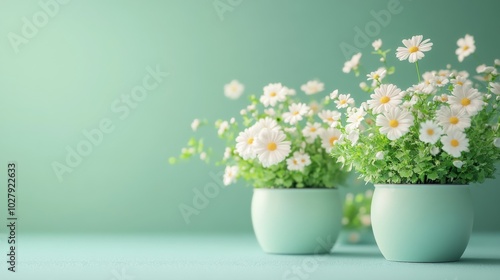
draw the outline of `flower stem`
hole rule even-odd
[[[419,84],[421,82],[421,78],[418,64],[418,61],[415,62],[418,79]]]

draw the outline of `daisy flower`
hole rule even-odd
[[[495,68],[491,66],[487,66],[484,64],[480,65],[476,68],[477,73],[481,74],[482,73],[488,74],[493,73],[491,74],[496,74],[496,70]]]
[[[322,120],[324,122],[328,124],[332,127],[334,127],[338,125],[340,121],[341,115],[341,113],[337,111],[323,110],[318,115]]]
[[[413,85],[406,90],[407,92],[420,93],[430,94],[430,92],[427,92],[426,89],[427,86],[426,86],[425,82],[421,82],[421,83],[414,85]]]
[[[438,124],[433,121],[428,120],[428,121],[422,123],[421,122],[419,139],[423,142],[427,143],[434,144],[438,141],[441,136],[443,132],[441,128],[438,125]]]
[[[481,110],[484,104],[482,98],[482,94],[478,92],[478,90],[473,88],[469,85],[465,85],[463,86],[454,88],[452,94],[449,98],[448,102],[452,108],[463,109],[467,112],[469,116],[473,116]]]
[[[290,171],[303,171],[304,167],[297,158],[293,157],[286,159],[287,167],[287,169]]]
[[[296,157],[304,167],[305,167],[311,164],[311,160],[309,154],[302,152],[295,152],[294,155],[294,157]]]
[[[268,167],[279,163],[287,157],[291,150],[291,142],[286,140],[286,135],[282,131],[278,130],[263,129],[255,140],[255,144],[254,149],[257,155],[260,162],[262,163],[263,167]]]
[[[263,88],[264,92],[262,96],[260,98],[260,102],[266,107],[270,106],[274,107],[277,103],[278,102],[282,102],[286,99],[287,89],[288,88],[284,87],[279,83],[274,83],[276,84],[270,84]]]
[[[256,125],[245,129],[244,131],[240,132],[236,139],[236,152],[245,160],[256,158],[256,154],[254,149],[255,143],[255,139],[260,130]]]
[[[265,128],[273,130],[279,130],[279,127],[277,121],[274,119],[269,117],[265,117],[265,118],[259,120],[255,125],[258,130],[259,131]]]
[[[287,159],[287,166],[288,170],[293,171],[303,171],[305,166],[307,166],[311,163],[309,155],[301,152],[296,151],[291,158]]]
[[[456,130],[452,130],[446,135],[442,136],[441,141],[443,145],[443,150],[452,156],[456,158],[461,156],[461,152],[466,151],[468,151],[469,141],[466,137],[466,134],[460,131]]]
[[[382,160],[384,159],[384,155],[385,156],[383,151],[378,151],[380,152],[377,152],[375,156],[376,160]]]
[[[285,123],[289,123],[290,125],[294,125],[298,122],[302,120],[304,115],[306,115],[310,109],[309,108],[306,104],[302,103],[294,103],[289,106],[289,112],[287,112],[283,113],[283,118]]]
[[[402,102],[401,90],[392,84],[383,84],[379,86],[381,87],[375,89],[373,94],[369,95],[372,99],[367,101],[369,108],[373,110],[374,113],[380,113],[385,112],[394,107],[398,105]]]
[[[372,47],[373,47],[375,51],[377,51],[381,48],[382,44],[382,40],[380,39],[378,39],[373,42],[372,43]]]
[[[345,62],[342,71],[345,73],[350,73],[352,69],[357,69],[360,59],[362,56],[362,54],[360,53],[356,53],[358,54],[353,55],[351,59],[350,60]]]
[[[314,122],[316,123],[312,123],[308,122],[302,131],[303,136],[311,140],[313,140],[319,135],[323,132],[324,129],[322,128],[320,123]]]
[[[458,108],[454,108],[447,106],[443,106],[435,112],[436,114],[438,122],[443,128],[446,133],[452,130],[464,131],[467,128],[471,126],[471,120],[469,116],[468,116],[466,112]]]
[[[391,108],[382,114],[377,116],[376,121],[376,125],[380,127],[380,132],[385,135],[387,135],[388,140],[395,140],[406,134],[413,123],[414,118],[412,114],[406,110],[402,110],[396,107]]]
[[[456,87],[457,86],[462,86],[466,84],[471,84],[471,82],[462,76],[457,75],[454,79],[451,79],[451,83]]]
[[[469,79],[470,74],[466,71],[465,70],[457,72],[455,76],[460,76],[467,79],[468,77]]]
[[[270,107],[272,108],[264,109],[264,113],[269,116],[275,116],[276,114],[275,110],[273,109],[275,108]]]
[[[196,131],[198,128],[200,124],[200,120],[198,119],[194,119],[192,123],[191,122],[191,127],[193,131]]]
[[[224,86],[224,94],[227,98],[234,99],[238,99],[242,94],[244,90],[244,86],[236,80],[232,80],[232,81]]]
[[[236,176],[237,176],[239,171],[238,166],[226,166],[224,175],[223,176],[223,182],[226,186],[236,182]]]
[[[427,93],[428,94],[433,93],[435,89],[433,85],[434,76],[437,74],[434,72],[425,72],[422,76],[423,80],[422,83],[424,84],[423,93]]]
[[[439,75],[435,75],[432,80],[431,83],[433,86],[438,87],[442,87],[449,83],[449,80],[444,76]]]
[[[377,82],[379,82],[385,77],[386,73],[386,69],[384,68],[379,68],[378,70],[374,71],[369,74],[367,74],[367,80],[372,80],[372,86],[376,86]]]
[[[445,78],[450,76],[451,72],[450,70],[446,69],[441,69],[443,70],[439,70],[436,74],[438,76],[445,77]],[[452,66],[448,64],[447,67],[451,67]]]
[[[336,143],[342,141],[342,134],[340,130],[333,128],[328,128],[328,129],[324,131],[321,135],[322,143],[322,147],[329,153]]]
[[[489,84],[491,92],[497,95],[500,95],[500,83],[494,83],[493,82],[489,83]]]
[[[434,101],[439,101],[444,103],[448,102],[448,95],[446,94],[442,94],[439,96],[434,96]]]
[[[346,129],[357,129],[360,125],[362,121],[363,121],[366,114],[366,111],[362,109],[364,108],[358,108],[360,109],[353,110],[349,112],[347,120],[348,126],[347,124]]]
[[[301,90],[305,92],[307,95],[311,95],[320,92],[324,90],[324,84],[317,80],[313,80],[309,81],[305,84],[301,86]]]
[[[339,109],[348,107],[350,105],[354,105],[354,99],[350,97],[350,94],[340,94],[338,98],[339,99],[334,102],[338,105],[336,107]]]
[[[398,47],[396,55],[398,59],[402,61],[408,59],[409,63],[414,63],[421,59],[425,56],[423,52],[430,51],[433,44],[429,39],[422,41],[423,37],[422,35],[417,35],[409,39],[401,40],[405,47]]]
[[[335,99],[338,97],[338,90],[339,89],[335,90],[329,95],[330,99],[334,100]]]
[[[460,38],[457,42],[458,49],[455,52],[458,57],[459,62],[462,62],[464,59],[466,57],[473,53],[474,53],[475,49],[476,49],[475,44],[474,37],[468,34],[466,34],[464,38]]]

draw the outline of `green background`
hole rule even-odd
[[[227,119],[237,114],[246,103],[245,97],[233,102],[223,96],[223,85],[236,78],[246,86],[246,93],[260,94],[263,86],[271,82],[281,82],[298,90],[305,81],[316,78],[326,83],[325,95],[335,89],[353,94],[358,102],[369,97],[358,89],[359,79],[341,72],[345,57],[340,48],[342,42],[355,46],[364,53],[365,69],[378,67],[377,58],[368,56],[372,39],[383,38],[384,48],[396,49],[403,39],[419,34],[432,40],[434,47],[420,63],[421,70],[443,68],[450,62],[455,68],[473,71],[480,61],[491,65],[494,58],[500,58],[497,32],[499,1],[400,1],[401,13],[391,15],[391,19],[363,46],[354,43],[356,26],[362,30],[375,19],[371,12],[387,10],[388,1],[228,1],[232,8],[219,16],[212,1],[72,1],[59,7],[59,12],[15,53],[7,34],[22,34],[23,16],[29,19],[42,10],[37,1],[9,1],[0,2],[0,82],[0,157],[3,167],[0,171],[1,193],[6,193],[6,161],[15,160],[18,164],[18,212],[20,232],[66,233],[213,232],[251,231],[250,212],[251,189],[242,182],[223,189],[187,224],[180,214],[179,204],[191,205],[195,191],[215,182],[209,174],[221,172],[223,167],[207,166],[197,160],[174,166],[168,165],[168,157],[178,154],[192,133],[190,123],[194,118]],[[500,230],[500,179],[473,186],[476,215],[475,230]],[[74,148],[85,138],[81,131],[94,129],[107,117],[115,127],[71,173],[64,174],[62,183],[53,172],[52,162],[65,162],[67,145]],[[110,105],[141,83],[148,67],[157,67],[170,75],[121,121]],[[455,55],[456,40],[467,33],[475,35],[477,49],[476,57],[459,64]],[[392,51],[388,61],[396,66],[398,83],[403,89],[415,82],[414,64],[396,61]],[[4,194],[0,200],[0,219],[5,220],[6,200]],[[210,140],[216,140],[214,130],[206,129],[199,132]],[[357,190],[372,187],[351,179],[347,185],[355,185]],[[221,144],[214,144],[217,150],[222,151]]]

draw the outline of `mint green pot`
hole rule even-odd
[[[391,261],[414,262],[445,262],[456,261],[460,259],[467,246],[473,226],[473,208],[470,190],[468,185],[400,185],[376,184],[371,209],[373,233],[377,244],[384,257]]]
[[[251,213],[254,231],[259,244],[264,252],[275,254],[316,254],[329,253],[336,241],[341,229],[342,209],[342,203],[338,189],[266,189],[254,189],[252,200]]]

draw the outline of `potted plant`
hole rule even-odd
[[[388,78],[395,73],[395,69],[387,64],[388,50],[381,50],[381,40],[374,41],[375,54],[379,56],[383,64],[381,68],[367,75],[372,84],[360,83],[361,88],[372,93],[369,100],[358,107],[348,107],[346,122],[336,127],[346,140],[338,143],[332,152],[345,167],[355,169],[363,179],[375,184],[371,212],[374,235],[379,248],[386,259],[396,261],[421,262],[433,262],[456,261],[461,257],[468,243],[473,223],[473,209],[469,187],[470,183],[480,182],[493,177],[496,163],[500,157],[499,116],[500,84],[495,82],[500,61],[496,59],[494,66],[480,65],[476,70],[479,75],[473,83],[468,72],[453,70],[449,67],[443,70],[426,72],[420,75],[418,62],[424,57],[424,53],[431,50],[433,44],[422,36],[415,36],[403,41],[404,47],[398,47],[396,57],[415,64],[418,82],[405,90],[389,82]],[[467,35],[456,43],[459,47],[456,51],[459,62],[476,50],[473,36]]]
[[[341,228],[342,204],[337,187],[346,179],[346,172],[341,170],[341,164],[332,159],[330,153],[333,146],[338,139],[332,126],[339,121],[338,116],[331,111],[320,109],[331,102],[330,97],[322,98],[320,102],[313,101],[307,105],[296,100],[295,90],[286,87],[279,83],[273,83],[264,87],[262,96],[250,96],[250,104],[240,112],[241,116],[227,121],[218,120],[215,124],[219,136],[227,146],[221,159],[217,164],[225,165],[224,184],[228,185],[242,179],[254,188],[251,210],[252,222],[257,239],[262,249],[267,253],[290,254],[308,254],[329,252],[333,246]],[[172,163],[195,156],[207,161],[212,151],[204,147],[202,139],[192,138],[182,152],[179,158],[171,158]],[[323,92],[324,85],[318,81],[311,81],[301,87],[307,96]],[[226,97],[235,98],[240,97],[243,87],[239,82],[233,81],[225,87]],[[192,127],[196,130],[204,121],[194,120]]]

